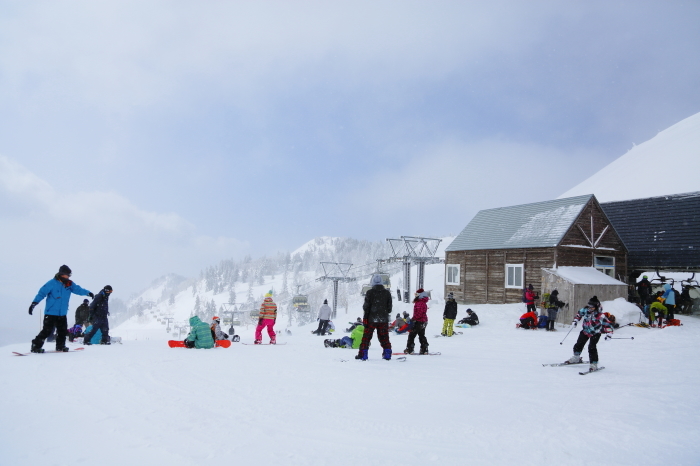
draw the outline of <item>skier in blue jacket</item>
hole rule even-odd
[[[43,328],[39,334],[32,340],[31,351],[38,353],[44,352],[43,347],[44,341],[52,332],[55,326],[57,331],[56,346],[56,351],[69,351],[65,344],[67,329],[67,315],[71,293],[94,298],[94,294],[72,282],[70,278],[72,271],[68,266],[62,265],[56,275],[44,285],[40,289],[29,308],[29,314],[32,315],[34,309],[41,300],[47,300],[44,312]]]

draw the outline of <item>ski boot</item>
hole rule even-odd
[[[582,357],[581,359],[580,354],[574,354],[571,358],[564,362],[567,364],[577,364],[582,362]]]
[[[598,363],[596,362],[591,362],[589,366],[589,371],[594,371],[598,370]]]
[[[368,358],[368,350],[364,350],[360,349],[358,355],[355,356],[355,359],[360,360],[366,361]]]
[[[42,347],[42,345],[40,345],[32,341],[30,352],[35,353],[44,353],[45,350]]]
[[[428,346],[422,346],[419,354],[423,355],[427,355],[429,353],[428,348]]]
[[[392,353],[392,349],[388,348],[387,348],[383,350],[383,353],[382,358],[386,360],[391,360]]]

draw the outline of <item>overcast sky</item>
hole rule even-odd
[[[0,1],[0,300],[23,309],[3,308],[3,312],[24,312],[37,290],[64,263],[73,268],[77,283],[96,291],[109,282],[122,299],[168,271],[190,276],[220,259],[292,250],[313,237],[327,235],[379,240],[398,235],[443,235],[459,232],[480,209],[555,198],[633,147],[700,109],[700,1],[413,2],[409,1],[298,2],[162,2],[121,0],[112,2]]]

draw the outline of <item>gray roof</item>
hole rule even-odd
[[[551,247],[557,246],[593,195],[589,194],[575,197],[521,205],[484,210],[480,211],[446,249],[446,251],[479,250],[484,249],[505,249]]]

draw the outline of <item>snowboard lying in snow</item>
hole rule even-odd
[[[56,350],[50,351],[45,351],[41,353],[30,353],[32,352],[26,353],[12,352],[14,355],[19,356],[27,356],[33,354],[37,354],[58,353],[68,353],[77,351],[82,350],[84,350],[83,346],[78,348],[75,348],[67,352],[61,351],[54,351]]]
[[[286,343],[287,342],[282,342],[280,343],[274,343],[276,344],[268,343],[261,343],[256,345],[255,343],[241,343],[244,345],[253,345],[257,346],[268,345],[275,345],[273,346],[285,345]]]
[[[422,355],[430,355],[432,356],[437,355],[441,355],[441,353],[439,352],[433,352],[425,354],[415,353],[393,353],[393,355],[400,355],[398,356],[405,355],[417,356]]]
[[[176,340],[169,340],[168,343],[169,347],[173,348],[178,347],[187,347],[184,343],[184,341]],[[231,345],[231,341],[227,340],[217,340],[215,346],[218,347],[228,348]]]

